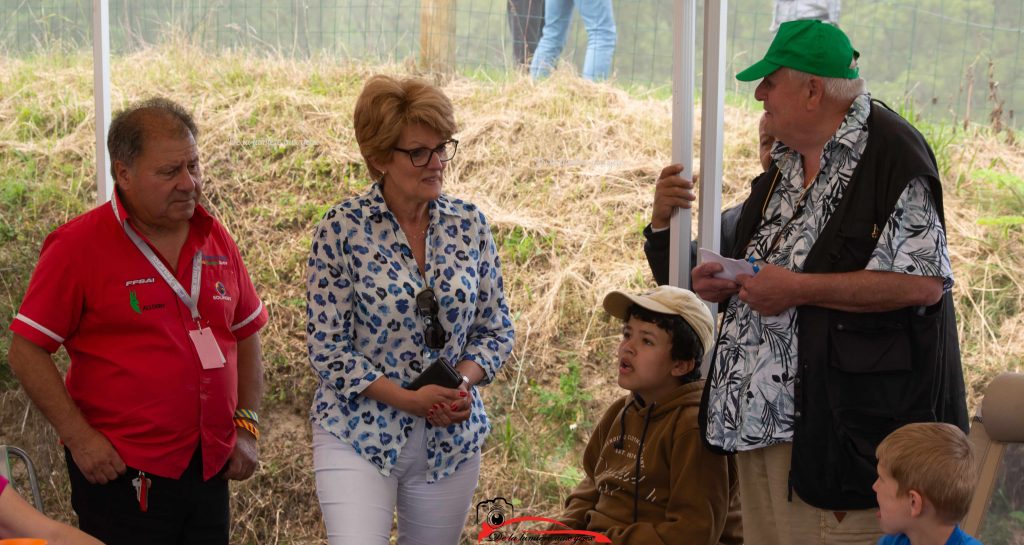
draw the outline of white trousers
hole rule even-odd
[[[420,420],[400,454],[390,477],[382,476],[377,467],[357,454],[351,446],[342,442],[318,425],[313,423],[313,459],[318,495],[330,545],[388,545],[396,508],[398,516],[398,545],[458,545],[470,508],[480,469],[480,453],[461,465],[455,473],[432,484],[427,483],[425,420]]]

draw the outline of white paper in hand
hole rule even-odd
[[[718,263],[722,265],[724,271],[714,274],[715,278],[730,280],[735,281],[738,274],[754,275],[755,272],[751,263],[747,261],[729,258],[724,257],[710,250],[701,247],[698,251],[699,261],[701,264],[709,262]]]

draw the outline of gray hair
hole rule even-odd
[[[853,79],[817,76],[813,76],[821,78],[823,85],[823,92],[825,97],[831,99],[842,102],[851,102],[858,96],[866,91],[866,83],[864,79],[859,77]],[[791,77],[796,79],[805,84],[813,75],[808,73],[789,68],[786,68]]]
[[[195,140],[198,135],[198,130],[190,113],[182,106],[166,98],[155,97],[132,105],[116,113],[108,130],[107,145],[110,157],[110,172],[115,181],[117,176],[114,166],[117,160],[129,167],[142,150],[147,131],[147,126],[155,119],[171,122],[165,125],[168,130],[178,130],[181,135],[187,130]]]

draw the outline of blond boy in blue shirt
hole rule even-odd
[[[977,478],[974,455],[969,440],[957,426],[943,423],[913,423],[901,427],[885,438],[876,450],[878,478],[873,486],[879,505],[879,517],[882,530],[886,533],[877,545],[982,545],[979,541],[962,531],[957,525],[966,513],[972,498]]]

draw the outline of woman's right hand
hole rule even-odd
[[[443,404],[433,407],[427,416],[428,422],[434,426],[445,427],[465,421],[470,417],[472,410],[472,392],[467,384],[463,383],[458,389],[460,397],[459,401],[450,404]]]
[[[449,405],[461,399],[460,390],[447,388],[437,385],[426,385],[415,391],[408,391],[410,395],[407,400],[407,406],[402,409],[416,416],[426,418],[431,410],[436,406]]]

